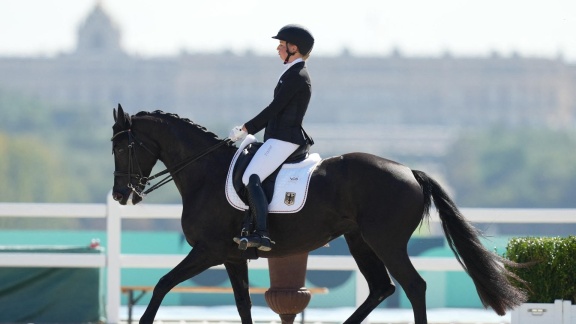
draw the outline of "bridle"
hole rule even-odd
[[[134,135],[131,129],[127,129],[119,132],[112,136],[111,141],[117,138],[119,135],[127,133],[129,138],[128,151],[128,172],[124,172],[114,171],[114,176],[127,176],[129,179],[127,187],[134,193],[143,198],[148,194],[169,182],[173,180],[173,176],[189,165],[207,155],[225,144],[232,143],[231,139],[225,139],[193,156],[187,158],[177,163],[173,166],[148,177],[144,176],[136,154],[136,144],[144,149],[155,157],[156,154]],[[163,179],[146,190],[143,190],[151,183],[149,182],[166,174],[170,174]],[[131,181],[134,178],[139,182],[134,186]]]

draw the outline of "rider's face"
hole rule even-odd
[[[297,52],[297,46],[287,43],[286,41],[280,40],[278,45],[277,47],[278,55],[280,56],[281,60],[285,61],[287,56],[288,56],[287,51],[287,46],[291,53],[293,53]],[[292,61],[294,57],[292,57],[290,61]]]
[[[277,48],[278,54],[283,61],[285,60],[288,54],[287,55],[286,46],[287,46],[286,41],[280,40],[278,45]]]

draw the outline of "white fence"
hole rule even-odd
[[[122,268],[171,268],[181,261],[185,255],[153,254],[143,254],[133,255],[121,253],[121,219],[179,219],[181,215],[181,205],[152,205],[142,204],[134,206],[121,206],[108,195],[107,204],[58,204],[0,203],[0,217],[81,218],[105,218],[107,226],[107,244],[105,254],[96,254],[36,253],[3,253],[0,259],[0,267],[102,267],[107,271],[107,280],[106,309],[108,323],[119,323],[119,312],[121,303],[120,274]],[[576,209],[488,209],[478,208],[470,209],[462,208],[462,212],[469,221],[481,223],[576,223]],[[359,270],[351,256],[310,256],[308,260],[308,270]],[[418,270],[441,271],[458,271],[463,269],[454,257],[441,258],[413,257],[412,261]],[[356,275],[356,304],[360,305],[368,294],[368,287],[361,275]],[[254,269],[267,269],[268,265],[265,259],[250,261],[249,268]],[[431,222],[440,222],[434,212]]]

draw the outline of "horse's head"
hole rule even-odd
[[[151,150],[156,146],[151,142],[145,143],[143,134],[135,134],[134,129],[133,121],[129,114],[125,113],[119,103],[118,110],[114,110],[114,116],[113,135],[111,139],[115,164],[113,192],[112,191],[113,199],[123,205],[130,204],[136,204],[142,200],[144,190],[148,181],[148,178],[158,158],[158,154],[157,150]]]

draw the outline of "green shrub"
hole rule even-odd
[[[574,303],[576,302],[576,236],[570,236],[566,238],[556,237],[536,237],[514,238],[509,241],[506,250],[505,257],[510,260],[519,263],[523,263],[536,262],[529,266],[518,268],[508,267],[509,270],[528,283],[530,289],[528,303],[550,303],[557,299],[570,300]],[[513,283],[519,287],[525,289],[523,284],[517,281]]]

